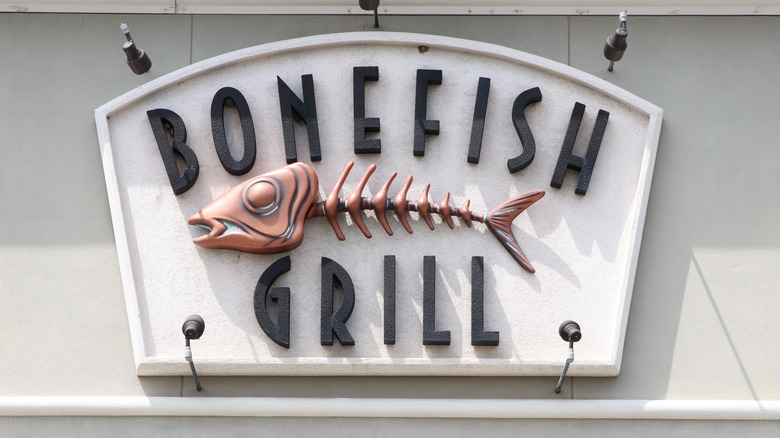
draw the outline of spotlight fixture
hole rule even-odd
[[[129,29],[126,23],[121,23],[120,27],[127,40],[123,45],[123,49],[126,55],[126,61],[131,70],[138,75],[145,73],[151,68],[152,62],[144,50],[137,48],[130,34]]]
[[[195,314],[188,316],[182,327],[182,331],[185,337],[186,342],[185,351],[185,359],[189,362],[192,374],[198,391],[202,391],[202,387],[199,381],[198,377],[192,357],[190,342],[191,339],[199,339],[205,330],[205,323],[202,317]]]
[[[568,355],[561,375],[558,382],[555,392],[560,393],[564,379],[566,375],[569,366],[574,360],[574,356],[573,343],[579,341],[582,336],[579,325],[575,322],[570,320],[566,320],[559,327],[559,336],[565,341],[569,343]]]
[[[603,49],[604,55],[610,62],[608,69],[609,73],[613,71],[614,62],[620,61],[627,47],[626,38],[627,40],[627,31],[626,27],[627,17],[627,11],[620,11],[619,20],[619,26],[613,35],[608,37]]]
[[[380,0],[359,0],[360,7],[364,10],[374,10],[374,18],[375,20],[374,25],[375,29],[379,27],[378,16],[378,9]]]

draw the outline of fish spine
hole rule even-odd
[[[439,214],[450,228],[454,228],[452,217],[459,217],[463,220],[467,227],[471,227],[473,221],[484,223],[485,215],[468,210],[470,202],[468,199],[459,209],[449,205],[450,195],[448,191],[440,203],[434,205],[428,201],[430,183],[427,183],[420,197],[414,202],[406,199],[408,191],[411,186],[413,178],[410,174],[406,179],[401,191],[393,198],[388,197],[389,188],[398,173],[393,172],[374,197],[365,198],[361,195],[368,181],[376,169],[376,165],[372,164],[368,167],[354,191],[347,198],[340,198],[339,193],[355,162],[349,162],[331,192],[324,201],[316,202],[308,213],[307,218],[316,217],[326,217],[339,240],[346,240],[340,228],[337,219],[338,214],[347,212],[366,238],[372,237],[361,216],[361,210],[374,210],[378,220],[387,234],[392,236],[393,232],[386,217],[387,210],[393,210],[406,231],[412,235],[413,231],[407,220],[406,213],[410,211],[418,212],[431,230],[435,230],[431,214]]]

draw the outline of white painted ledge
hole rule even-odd
[[[372,11],[363,11],[355,0],[300,0],[290,1],[266,0],[41,0],[27,0],[13,3],[0,3],[0,12],[21,13],[142,13],[165,14],[288,14],[311,15],[371,15]],[[412,2],[390,2],[380,5],[379,14],[404,15],[615,15],[627,7],[626,2],[611,0],[558,0],[536,1],[494,0],[487,4],[472,0],[420,0]],[[780,15],[780,0],[763,1],[759,7],[747,0],[689,0],[677,2],[660,2],[653,0],[631,1],[627,8],[632,15]]]
[[[780,420],[780,401],[678,400],[527,400],[483,399],[296,398],[188,397],[0,397],[0,416],[80,416],[89,417],[112,416],[134,416],[291,417],[423,418],[540,419],[649,419],[672,420]]]

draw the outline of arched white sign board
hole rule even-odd
[[[193,312],[206,320],[206,333],[191,345],[200,374],[228,375],[559,375],[569,346],[557,334],[561,321],[576,320],[582,329],[570,375],[611,376],[619,372],[633,283],[662,117],[662,110],[600,79],[555,62],[500,46],[439,36],[380,32],[323,35],[251,47],[194,64],[134,89],[95,111],[139,375],[188,375],[181,324]],[[393,171],[399,175],[389,190],[394,198],[407,175],[415,176],[407,199],[415,201],[429,182],[431,203],[438,203],[449,191],[453,208],[470,199],[472,212],[485,213],[520,193],[543,189],[547,194],[513,222],[512,231],[536,272],[525,271],[482,223],[468,229],[459,218],[452,230],[434,213],[435,232],[414,212],[408,218],[414,234],[407,234],[394,214],[387,214],[394,235],[385,234],[372,210],[362,215],[373,237],[367,240],[345,212],[338,216],[346,241],[339,241],[325,218],[306,219],[304,239],[298,248],[282,254],[255,254],[196,246],[191,240],[204,234],[186,220],[224,192],[243,181],[287,165],[279,95],[279,79],[303,100],[302,75],[312,76],[322,159],[310,161],[306,125],[296,122],[297,160],[310,164],[318,176],[320,198],[327,197],[348,161],[356,162],[340,196],[347,198],[371,163],[378,167],[362,195],[373,197]],[[248,103],[257,142],[257,160],[246,175],[228,174],[217,157],[212,131],[211,105],[216,93],[225,86],[238,90]],[[188,191],[174,195],[147,112],[162,108],[176,113],[186,125],[187,144],[197,156],[200,175]],[[345,325],[356,344],[321,344],[322,258],[331,259],[344,269],[354,285],[355,306]],[[291,289],[289,349],[277,344],[259,327],[253,302],[259,277],[272,263],[287,255],[292,267],[273,284]],[[610,113],[586,195],[574,194],[580,172],[568,170],[560,188],[550,187],[576,103],[585,106],[573,153],[584,158],[600,110]],[[381,153],[355,154],[354,67],[378,67],[378,81],[365,81],[365,117],[381,119],[381,130],[365,137],[381,139]],[[518,95],[537,86],[543,98],[523,111],[535,141],[535,155],[526,168],[511,174],[506,162],[524,152],[511,112]],[[425,119],[439,121],[439,135],[425,135],[425,156],[413,155],[419,70],[441,71],[441,84],[426,84]],[[424,256],[435,256],[435,330],[450,333],[449,345],[424,345]],[[483,331],[498,333],[499,345],[472,345],[472,260],[484,260]],[[468,163],[480,77],[490,79],[479,163]],[[395,344],[385,344],[385,257],[395,256]],[[241,128],[234,110],[226,106],[226,135],[235,158],[242,154]]]

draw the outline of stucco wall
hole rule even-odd
[[[775,347],[773,327],[780,308],[778,261],[780,257],[780,194],[777,190],[780,150],[777,146],[780,89],[775,85],[780,56],[780,17],[629,17],[629,51],[610,74],[600,49],[617,24],[616,17],[446,17],[381,16],[381,30],[447,35],[504,45],[562,62],[605,79],[663,108],[664,118],[629,321],[621,374],[615,378],[572,378],[561,395],[553,393],[557,378],[301,377],[203,377],[208,396],[540,399],[545,398],[605,399],[780,400],[779,349]],[[196,61],[244,47],[300,36],[374,29],[367,16],[134,16],[114,15],[0,14],[0,225],[0,396],[198,396],[189,377],[140,377],[136,376],[93,115],[95,108],[130,89]],[[120,22],[127,21],[139,46],[147,51],[155,64],[150,73],[135,77],[124,64]],[[457,432],[497,430],[510,433],[516,425],[508,419],[493,423],[482,420],[459,424]],[[256,419],[242,422],[248,429],[286,430],[289,421]],[[0,419],[0,429],[23,431],[28,419]],[[738,423],[759,432],[778,431],[777,423]],[[88,431],[106,424],[104,419],[81,421]],[[710,423],[689,423],[687,427],[724,432]],[[662,433],[653,423],[619,423]],[[545,432],[544,421],[526,422],[530,431]],[[302,421],[303,430],[319,430],[318,421]],[[380,425],[395,430],[398,420],[387,420]],[[163,419],[144,422],[148,429]],[[585,423],[598,429],[605,423]]]

